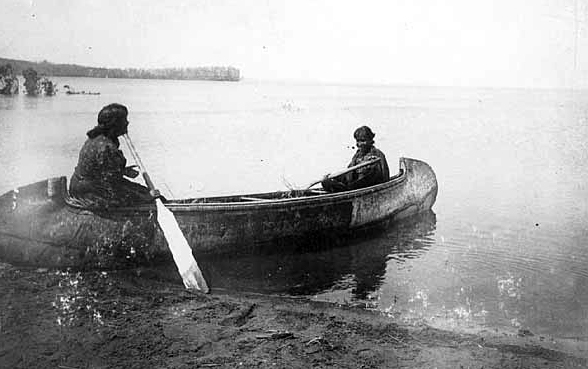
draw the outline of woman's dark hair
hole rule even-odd
[[[123,104],[114,103],[106,106],[101,109],[98,115],[97,122],[98,120],[98,125],[93,128],[86,133],[89,138],[93,138],[99,135],[103,134],[109,136],[115,136],[114,132],[118,130],[121,121],[128,116],[128,110]]]
[[[371,130],[370,128],[366,126],[362,126],[355,130],[354,134],[354,138],[357,140],[361,140],[374,143],[373,142],[373,138],[376,136],[375,135]]]

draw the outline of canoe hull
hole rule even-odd
[[[362,189],[340,193],[288,198],[286,193],[260,194],[202,199],[170,201],[165,204],[174,214],[195,255],[210,253],[254,253],[262,244],[271,246],[274,241],[332,232],[347,232],[386,220],[396,220],[431,208],[437,196],[437,183],[434,172],[425,162],[401,157],[399,174],[386,183]],[[149,262],[160,257],[170,257],[164,237],[157,224],[155,206],[146,205],[133,208],[121,208],[108,211],[92,211],[77,205],[67,196],[65,177],[55,180],[43,181],[8,192],[0,197],[0,259],[10,262],[44,266],[101,267],[108,268],[122,264]],[[240,201],[241,198],[259,198],[259,201]]]

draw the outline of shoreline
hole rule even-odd
[[[558,339],[555,343],[532,336],[523,337],[485,332],[474,334],[445,331],[426,325],[409,325],[397,322],[383,314],[356,307],[338,305],[301,298],[230,292],[217,289],[208,295],[186,291],[181,285],[158,280],[147,270],[140,269],[110,272],[73,273],[43,269],[21,269],[0,262],[0,366],[15,368],[235,368],[306,368],[310,367],[371,368],[402,367],[407,368],[579,368],[588,366],[587,342],[576,342],[576,348]]]

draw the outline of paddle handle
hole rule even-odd
[[[366,166],[374,164],[380,161],[382,159],[380,158],[376,158],[356,165],[336,172],[328,175],[328,178],[334,178],[344,174],[346,174],[353,171]]]
[[[156,190],[155,186],[145,168],[139,156],[133,143],[128,134],[123,134],[123,138],[125,141],[136,164],[137,164],[146,183],[148,188],[153,191]]]
[[[370,160],[342,170],[336,172],[328,175],[327,177],[330,179],[343,175],[363,167],[377,163],[382,160],[380,159],[382,158],[375,158],[377,159]],[[311,184],[307,186],[307,190],[308,189],[319,183],[320,183],[324,180],[320,179],[311,183]]]

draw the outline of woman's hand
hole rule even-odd
[[[137,168],[137,165],[132,165],[127,167],[126,167],[123,174],[128,177],[131,178],[136,178],[139,174],[138,170],[134,169]]]
[[[158,189],[154,189],[149,191],[150,195],[153,199],[162,198],[162,196]]]

